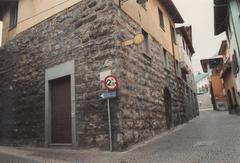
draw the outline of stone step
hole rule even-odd
[[[197,96],[199,105],[199,109],[201,110],[202,109],[214,108],[213,107],[211,100],[211,95],[209,94],[202,94],[204,95],[199,95]]]

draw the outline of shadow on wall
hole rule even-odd
[[[1,48],[2,40],[2,21],[0,21],[0,46]]]

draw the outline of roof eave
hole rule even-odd
[[[207,73],[207,63],[209,63],[205,61],[207,60],[203,60],[199,61],[201,62],[201,67],[202,65],[203,72]]]
[[[180,23],[180,24],[184,23],[184,20],[178,10],[175,5],[172,1],[173,0],[161,0],[161,1],[159,0],[168,11],[172,18],[175,24],[176,23]]]
[[[192,43],[184,26],[180,27],[176,29],[179,30],[182,34],[185,40],[192,55],[196,52],[195,51],[193,47]]]
[[[223,0],[221,2],[221,4],[219,0],[217,4],[216,1],[216,0],[214,2],[215,6],[214,7],[214,34],[217,35],[218,35],[226,31],[227,23],[227,18],[228,6],[227,2],[226,2]]]
[[[221,56],[222,57],[218,56],[220,57],[206,59],[203,59],[200,61],[203,69],[203,72],[207,73],[207,64],[210,64],[210,61],[216,60],[220,60],[221,61],[222,60],[223,62],[223,57]]]

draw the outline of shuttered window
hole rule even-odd
[[[144,51],[146,55],[149,55],[149,35],[146,31],[142,29],[142,33],[144,37]]]
[[[233,74],[236,76],[239,71],[239,67],[238,62],[236,51],[234,49],[234,53],[232,57],[232,62]]]
[[[175,31],[173,27],[171,25],[171,38],[174,44],[176,44],[176,40]]]
[[[158,10],[159,16],[160,26],[164,31],[165,26],[164,28],[164,17],[162,12],[159,8]]]
[[[169,68],[168,57],[167,50],[165,49],[163,49],[164,61],[165,68],[168,69]]]

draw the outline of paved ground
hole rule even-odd
[[[226,112],[216,112],[207,110],[209,111],[202,111],[200,117],[170,132],[157,137],[150,141],[135,147],[126,152],[120,153],[101,152],[96,150],[86,151],[63,150],[43,149],[21,148],[14,148],[0,147],[0,163],[37,163],[41,162],[48,163],[67,163],[71,162],[82,163],[240,163],[240,117],[235,115],[230,115]]]

